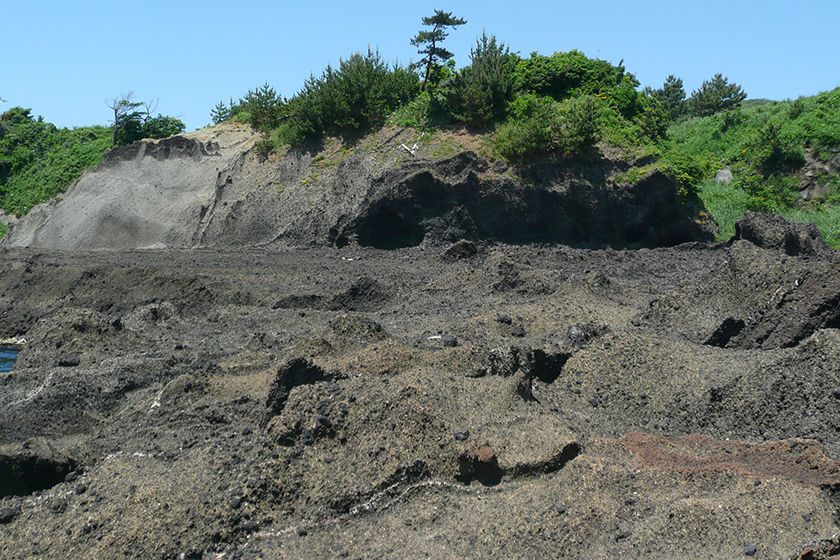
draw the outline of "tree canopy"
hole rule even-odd
[[[143,102],[134,101],[133,95],[130,91],[128,94],[112,99],[105,104],[113,111],[112,128],[112,145],[117,146],[130,144],[144,138],[164,138],[185,131],[185,126],[183,122],[174,117],[153,114],[157,107],[157,101]]]
[[[431,27],[431,30],[421,30],[411,39],[410,44],[418,48],[418,53],[422,57],[417,66],[423,69],[423,88],[434,82],[433,71],[440,67],[440,62],[445,62],[453,58],[454,54],[442,46],[443,41],[448,37],[449,31],[467,23],[465,19],[453,16],[452,12],[447,12],[440,10],[435,10],[434,15],[422,18],[422,26]]]
[[[708,116],[735,107],[748,97],[739,84],[729,82],[722,74],[718,73],[709,80],[704,81],[698,90],[693,92],[687,103],[690,114],[694,116]]]

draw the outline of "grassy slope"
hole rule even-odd
[[[3,188],[2,207],[8,213],[13,213],[19,216],[25,214],[35,205],[48,200],[62,192],[79,177],[84,170],[101,163],[103,155],[111,146],[111,130],[105,127],[88,127],[73,129],[58,129],[50,135],[45,152],[30,165],[12,174]]]
[[[833,91],[795,101],[751,103],[732,113],[678,122],[670,128],[668,141],[663,148],[665,156],[692,160],[702,170],[703,180],[697,190],[708,211],[719,225],[718,239],[727,239],[733,234],[735,221],[747,211],[764,209],[775,211],[794,221],[815,223],[829,243],[840,248],[840,175],[827,175],[820,178],[829,188],[829,199],[821,203],[798,204],[796,172],[807,152],[824,161],[831,159],[840,147],[840,88]],[[718,185],[712,180],[716,171],[728,165],[733,171],[735,179],[731,185]]]

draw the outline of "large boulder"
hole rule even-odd
[[[781,251],[791,256],[810,255],[822,256],[831,254],[832,250],[825,242],[817,228],[812,224],[807,224],[791,222],[776,214],[749,212],[736,223],[734,240],[745,240],[763,248]]]

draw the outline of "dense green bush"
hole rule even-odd
[[[333,133],[340,134],[366,131],[384,124],[388,116],[398,107],[413,99],[419,91],[419,78],[415,72],[399,66],[389,67],[377,51],[368,51],[365,55],[357,53],[345,60],[341,60],[338,69],[328,67],[320,78],[312,78],[306,82],[302,91],[289,101],[289,114],[292,119],[308,124],[302,128],[311,130],[315,134]]]
[[[383,61],[378,51],[369,51],[365,54],[358,53],[340,61],[338,68],[328,66],[320,77],[308,77],[299,93],[285,101],[267,84],[249,93],[237,102],[226,105],[222,101],[213,109],[211,116],[215,124],[231,118],[249,123],[257,130],[264,133],[263,152],[267,146],[295,145],[318,139],[327,134],[343,135],[361,133],[383,125],[393,112],[416,97],[419,90],[419,78],[415,71],[399,66],[390,66]]]
[[[578,96],[558,103],[547,97],[540,97],[534,94],[527,94],[517,98],[510,106],[512,118],[497,129],[495,136],[495,148],[500,155],[510,161],[519,162],[551,156],[569,156],[591,150],[598,138],[598,104],[592,96]]]
[[[542,97],[532,93],[519,96],[510,104],[509,111],[511,116],[509,120],[498,127],[494,136],[494,146],[499,155],[512,162],[522,162],[533,159],[542,158],[551,153],[552,144],[551,129],[550,123],[554,116],[554,108],[555,102],[549,97]]]
[[[805,163],[803,143],[797,141],[788,131],[784,131],[780,123],[769,121],[759,129],[757,141],[753,148],[756,167],[761,171],[762,175],[769,177],[776,173],[793,171],[801,167]]]
[[[174,117],[161,115],[149,118],[144,124],[143,131],[144,138],[152,138],[156,139],[163,138],[182,133],[185,129],[185,125],[181,120]]]
[[[657,141],[667,136],[667,131],[669,123],[670,117],[668,110],[658,97],[649,95],[644,95],[640,101],[641,109],[634,119],[640,128],[643,134],[651,141]]]
[[[132,94],[130,93],[125,96],[112,100],[108,106],[113,110],[112,133],[112,142],[114,146],[127,145],[145,138],[159,139],[183,132],[185,128],[184,123],[175,117],[164,116],[159,114],[154,118],[152,114],[158,102],[137,102],[132,99]]]
[[[507,107],[514,95],[514,78],[518,57],[510,52],[507,46],[497,41],[495,37],[483,33],[471,50],[470,65],[463,69],[456,79],[453,89],[453,103],[454,111],[459,119],[475,127],[483,127],[504,119]]]
[[[611,104],[623,115],[628,118],[635,116],[641,108],[641,94],[638,90],[639,83],[633,75],[626,72],[622,62],[615,66],[603,60],[589,58],[579,51],[572,51],[545,56],[535,53],[518,63],[514,79],[517,89],[524,92],[531,92],[541,95],[547,95],[557,100],[583,95],[595,95]]]
[[[103,154],[111,147],[112,131],[106,127],[89,127],[73,129],[60,129],[40,118],[34,119],[30,110],[16,107],[0,115],[0,205],[6,212],[21,215],[37,204],[45,201],[66,189],[84,170],[101,162]]]
[[[284,109],[284,102],[281,96],[267,83],[249,92],[237,102],[231,100],[228,105],[221,101],[212,109],[211,116],[213,123],[217,124],[226,120],[233,119],[251,124],[254,129],[263,132],[269,132],[278,126],[282,120]]]

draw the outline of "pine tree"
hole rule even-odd
[[[670,120],[675,120],[684,114],[686,101],[686,93],[681,79],[673,75],[669,75],[660,89],[654,91],[654,96],[658,99]]]
[[[454,29],[467,23],[464,19],[453,16],[451,12],[445,12],[441,10],[435,10],[434,16],[422,18],[422,25],[433,28],[429,30],[420,30],[410,42],[413,46],[418,47],[418,54],[422,55],[421,61],[417,63],[416,67],[424,68],[424,75],[423,88],[427,87],[434,68],[454,57],[453,53],[442,47],[441,43],[448,37],[449,29]]]
[[[735,107],[748,96],[738,84],[731,83],[721,74],[717,74],[711,79],[703,82],[700,88],[694,92],[687,102],[690,114],[694,116],[708,116]]]
[[[218,124],[224,121],[229,119],[231,116],[231,110],[223,101],[219,101],[217,105],[212,109],[211,114],[211,119],[214,124]]]
[[[497,41],[496,37],[483,33],[471,51],[471,64],[462,71],[458,84],[458,96],[462,119],[474,126],[485,126],[493,122],[504,118],[507,106],[514,94],[514,75],[517,59],[516,55],[512,55],[505,44]]]

